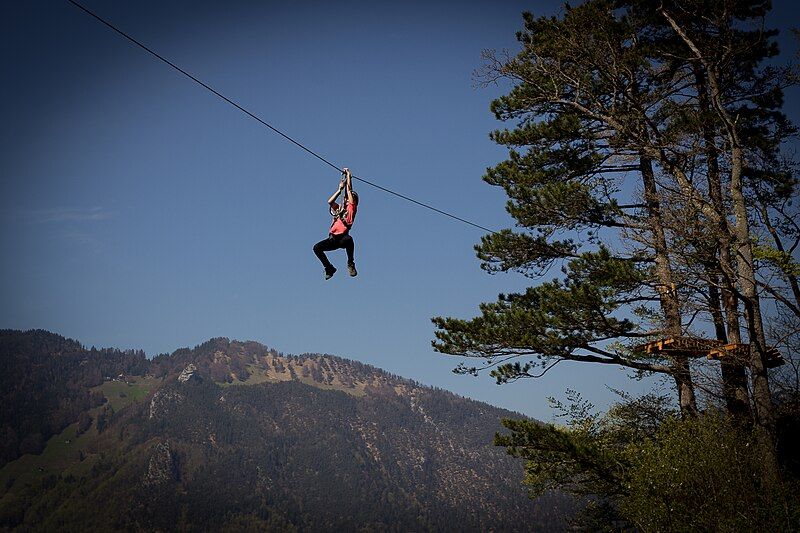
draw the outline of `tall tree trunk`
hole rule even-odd
[[[716,64],[709,60],[679,24],[667,13],[662,5],[657,9],[693,53],[703,68],[701,73],[708,85],[708,94],[711,107],[723,125],[730,151],[730,197],[734,218],[733,227],[736,249],[736,278],[739,290],[735,294],[744,302],[751,350],[749,365],[752,382],[753,402],[758,438],[770,452],[765,459],[763,475],[767,479],[780,477],[777,457],[774,413],[766,365],[766,345],[759,300],[756,288],[756,281],[750,237],[748,215],[742,185],[743,152],[736,122],[725,107],[716,71]],[[713,47],[722,48],[733,43],[715,42]],[[713,219],[719,219],[715,209],[711,209]],[[720,260],[724,276],[726,264]]]
[[[709,296],[717,339],[727,343],[741,344],[741,339],[737,301],[735,295],[735,273],[730,255],[731,239],[725,208],[718,160],[719,156],[714,129],[708,120],[702,120],[702,126],[707,164],[707,185],[712,206],[718,215],[714,235],[718,244],[717,253],[709,253],[710,258],[717,258],[716,265],[705,265],[709,278]],[[742,359],[738,351],[731,356],[721,359],[721,371],[726,405],[729,413],[736,418],[747,418],[751,417],[746,368],[748,361]],[[699,108],[703,115],[711,111],[707,83],[700,64],[695,62],[694,71]],[[721,298],[725,314],[724,322],[720,308],[720,285],[722,293]]]
[[[733,417],[744,422],[751,420],[750,401],[747,386],[747,377],[745,368],[746,360],[741,360],[739,355],[736,351],[734,354],[725,356],[721,360],[722,389],[728,413]],[[732,313],[736,313],[736,300],[729,291],[725,291],[727,308],[724,315],[722,311],[720,289],[718,288],[720,277],[712,268],[707,267],[707,274],[709,278],[709,304],[717,339],[726,343],[730,342],[739,344],[741,340],[739,336],[738,317],[734,316],[735,328],[731,329],[732,336],[727,335],[730,322],[726,322],[726,316],[731,317],[730,303],[734,306]]]
[[[655,269],[658,282],[658,290],[661,309],[665,320],[665,333],[670,336],[678,337],[682,335],[682,327],[678,297],[669,260],[665,233],[660,212],[660,203],[653,170],[652,161],[644,153],[640,153],[640,171],[642,176],[644,189],[644,198],[648,211],[648,220],[653,240],[652,245],[655,252]],[[689,360],[687,356],[675,355],[671,360],[672,375],[675,381],[678,392],[680,409],[683,416],[695,416],[697,412],[696,399],[690,369]]]
[[[751,346],[750,366],[753,385],[754,404],[757,423],[766,429],[770,436],[775,437],[775,426],[772,399],[766,365],[767,349],[759,296],[757,292],[755,273],[747,212],[741,178],[743,155],[736,138],[736,144],[732,149],[730,190],[734,214],[734,230],[736,238],[736,257],[741,297],[743,301]]]
[[[737,279],[739,288],[739,295],[744,305],[751,348],[750,366],[756,419],[757,424],[763,428],[772,441],[775,437],[775,422],[766,364],[767,349],[759,298],[757,291],[756,280],[746,201],[744,197],[742,178],[744,156],[736,122],[724,105],[715,65],[709,63],[708,59],[676,21],[660,6],[659,11],[694,54],[703,67],[703,74],[708,85],[711,105],[724,127],[730,149],[730,196],[734,215],[733,230],[736,248]]]

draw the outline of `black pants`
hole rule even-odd
[[[327,258],[324,252],[343,248],[346,250],[348,263],[353,263],[354,247],[354,242],[352,238],[349,234],[342,234],[338,235],[329,235],[329,237],[315,244],[313,250],[316,255],[322,263],[326,270],[330,270],[334,268]]]

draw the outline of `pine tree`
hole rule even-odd
[[[768,255],[793,289],[794,265],[781,248],[752,248],[756,215],[767,228],[773,216],[783,215],[783,237],[796,234],[784,207],[794,192],[794,181],[787,173],[769,167],[779,159],[780,143],[795,131],[780,111],[787,70],[763,66],[764,61],[777,53],[772,32],[756,27],[770,6],[762,2],[742,0],[683,1],[656,5],[651,2],[594,0],[565,11],[563,18],[524,17],[525,29],[517,35],[523,50],[514,58],[487,52],[483,78],[488,84],[502,78],[511,80],[514,88],[491,104],[497,119],[515,123],[513,128],[492,133],[492,140],[509,147],[509,159],[486,171],[485,182],[503,187],[509,198],[507,208],[519,228],[485,236],[476,250],[488,272],[516,271],[535,278],[560,265],[564,275],[481,307],[481,316],[471,320],[436,317],[436,350],[486,359],[484,366],[459,366],[463,373],[490,367],[499,382],[537,376],[536,365],[546,368],[563,360],[621,365],[641,371],[667,373],[675,380],[681,412],[693,415],[697,411],[688,357],[677,354],[659,360],[641,351],[645,338],[705,334],[692,323],[699,314],[712,323],[718,341],[751,344],[752,357],[724,359],[722,388],[730,412],[746,418],[749,408],[745,366],[751,371],[756,421],[772,433],[772,407],[766,368],[768,351],[758,287],[784,294],[758,275],[757,254]],[[740,305],[744,310],[746,340],[740,329]],[[514,360],[522,356],[537,356],[538,362]]]
[[[449,318],[434,318],[439,329],[434,347],[442,352],[484,357],[499,382],[535,375],[532,363],[507,362],[511,358],[526,354],[540,357],[542,367],[564,360],[620,365],[641,371],[666,373],[674,378],[682,411],[688,415],[697,411],[688,359],[680,354],[667,360],[653,358],[636,348],[650,336],[680,336],[683,332],[680,306],[664,228],[647,120],[667,121],[663,109],[649,115],[640,110],[664,106],[666,87],[656,85],[658,74],[648,61],[649,48],[637,39],[637,28],[614,12],[612,2],[594,1],[567,10],[563,19],[524,17],[526,30],[517,34],[523,49],[517,57],[501,59],[490,53],[484,75],[488,83],[504,76],[517,82],[510,93],[491,105],[497,119],[517,122],[515,129],[494,132],[492,139],[510,148],[509,159],[486,172],[485,181],[504,188],[510,199],[507,209],[523,231],[506,230],[484,237],[476,252],[489,272],[515,270],[529,276],[543,275],[553,264],[560,263],[565,276],[528,289],[525,294],[502,296],[496,304],[483,304],[481,317],[467,321]],[[641,191],[639,198],[626,202],[623,193],[636,187]]]

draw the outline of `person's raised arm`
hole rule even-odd
[[[348,168],[344,168],[345,178],[346,201],[351,204],[354,202],[353,196],[352,185],[352,176]]]
[[[328,204],[330,205],[334,203],[341,193],[342,191],[345,187],[345,182],[344,180],[340,181],[340,182],[338,187],[334,194],[332,194],[330,198],[328,200]]]

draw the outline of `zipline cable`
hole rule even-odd
[[[159,54],[136,39],[74,0],[66,0],[70,3],[142,49],[184,75],[212,93],[300,148],[341,173],[341,168],[293,138],[273,126],[185,70]],[[382,186],[363,178],[353,175],[352,178],[368,185],[448,217],[491,233],[496,233],[495,231],[422,202]]]

